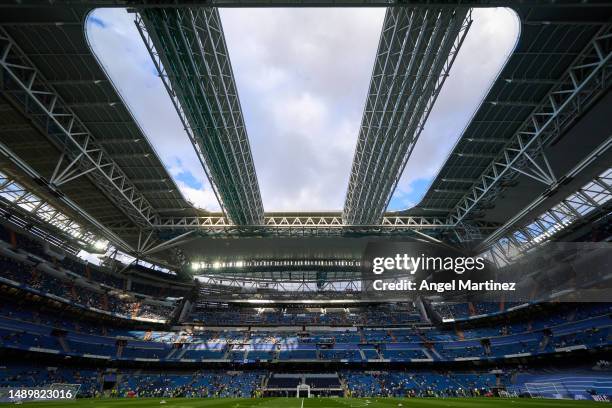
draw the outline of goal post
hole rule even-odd
[[[500,389],[497,394],[498,394],[499,397],[504,398],[518,398],[519,396],[519,392],[518,392],[514,389]]]
[[[560,399],[564,399],[571,398],[566,388],[562,383],[546,382],[539,382],[537,383],[525,383],[525,389],[531,398],[539,398]]]
[[[310,398],[311,396],[311,387],[307,384],[299,384],[297,387],[297,393],[296,397],[299,398]]]

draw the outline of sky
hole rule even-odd
[[[265,211],[321,211],[342,209],[362,115],[384,15],[384,9],[277,9],[273,8],[247,9],[220,9],[221,17],[248,133]],[[121,9],[99,9],[91,13],[87,26],[88,36],[93,49],[185,197],[199,207],[218,212],[219,207],[209,183],[133,22],[134,16]],[[514,47],[519,31],[518,21],[511,10],[490,8],[473,10],[474,22],[408,163],[390,203],[389,210],[400,210],[416,205],[437,173]]]

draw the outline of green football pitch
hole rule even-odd
[[[36,406],[52,408],[58,407],[77,408],[113,408],[152,407],[193,408],[413,408],[446,408],[516,408],[521,407],[544,408],[562,407],[571,408],[589,407],[599,404],[593,401],[582,401],[539,399],[466,398],[413,398],[407,399],[385,398],[313,398],[309,399],[287,398],[274,398],[240,399],[227,398],[187,399],[182,398],[172,399],[144,399],[118,399],[114,400],[104,399],[85,399],[72,401],[52,402],[38,402],[26,403],[21,406]]]

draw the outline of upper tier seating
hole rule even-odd
[[[609,329],[612,323],[608,308],[601,305],[579,305],[542,316],[527,326],[520,324],[505,330],[508,325],[502,322],[496,328],[470,329],[470,336],[461,336],[454,329],[428,328],[393,328],[373,330],[367,328],[344,331],[320,329],[312,332],[270,331],[262,328],[252,331],[243,328],[230,330],[168,331],[131,330],[99,327],[80,322],[68,322],[64,318],[0,303],[0,345],[7,348],[30,349],[62,354],[92,355],[115,359],[191,361],[221,360],[226,361],[254,362],[264,360],[317,360],[359,362],[382,359],[392,362],[461,360],[468,359],[495,359],[554,352],[578,348],[601,348],[610,345]]]

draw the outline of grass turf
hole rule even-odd
[[[309,399],[287,398],[276,398],[242,399],[226,398],[186,399],[182,398],[172,399],[165,399],[165,403],[160,403],[163,399],[151,398],[137,399],[85,399],[70,401],[25,403],[21,406],[38,406],[48,408],[116,408],[161,407],[184,408],[439,408],[516,408],[521,407],[544,408],[562,407],[567,408],[578,408],[594,406],[601,403],[591,401],[583,401],[540,399],[465,398],[413,398],[409,399],[395,398],[313,398]]]

